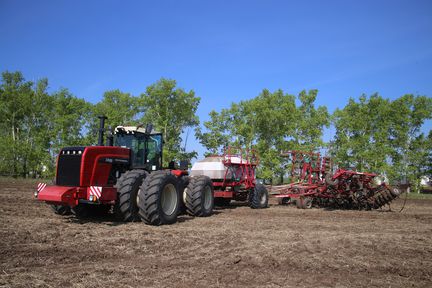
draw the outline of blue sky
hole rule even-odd
[[[104,1],[24,1],[0,0],[0,70],[21,71],[28,81],[48,77],[52,91],[65,86],[75,95],[92,102],[98,102],[106,90],[117,89],[138,96],[146,87],[163,77],[177,80],[178,86],[188,90],[193,89],[202,100],[198,112],[201,121],[206,121],[209,110],[229,107],[230,103],[254,97],[264,88],[272,90],[281,89],[290,94],[296,94],[304,89],[319,89],[317,104],[327,105],[330,111],[347,103],[348,98],[376,92],[387,98],[393,99],[408,93],[432,96],[432,1],[331,1]],[[189,139],[189,149],[203,150],[198,144]],[[431,121],[427,121],[424,129],[431,129]]]

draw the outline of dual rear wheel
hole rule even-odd
[[[147,224],[153,225],[170,224],[176,222],[180,203],[178,187],[178,181],[177,177],[171,174],[170,171],[158,171],[149,175],[142,184],[137,200],[138,206],[138,214],[141,220]]]
[[[117,212],[119,220],[128,221],[134,221],[139,219],[147,224],[154,225],[171,224],[176,222],[181,207],[185,207],[187,213],[193,216],[203,217],[211,215],[213,210],[214,203],[212,182],[209,177],[203,176],[179,178],[175,176],[168,170],[158,171],[149,174],[145,171],[134,170],[124,173],[131,175],[127,176],[122,175],[117,184],[118,190]]]
[[[191,177],[188,185],[183,193],[184,197],[184,201],[186,208],[187,213],[193,216],[204,217],[209,216],[212,214],[214,206],[214,193],[212,181],[209,177],[202,175],[199,176]]]

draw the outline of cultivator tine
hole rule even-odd
[[[376,174],[370,173],[358,172],[354,170],[348,170],[340,169],[333,173],[332,168],[333,161],[328,157],[321,157],[319,153],[296,151],[283,152],[281,156],[290,157],[292,162],[291,169],[291,184],[280,192],[288,197],[300,199],[304,197],[312,197],[314,202],[317,206],[324,207],[332,206],[336,208],[365,210],[376,209],[388,204],[401,195],[399,190],[392,188],[385,184],[382,178]],[[301,191],[295,188],[297,179],[301,184]],[[305,192],[312,190],[316,191],[312,196]]]
[[[383,190],[375,192],[377,193],[371,197],[369,203],[373,203],[373,209],[377,209],[386,205],[393,201],[395,199],[399,196],[398,190],[386,187]]]

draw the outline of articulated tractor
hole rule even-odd
[[[267,208],[268,194],[264,186],[255,183],[255,165],[243,159],[238,160],[238,156],[228,155],[222,156],[223,160],[218,159],[219,179],[211,179],[212,171],[192,168],[192,176],[187,170],[187,165],[180,165],[179,170],[171,166],[166,170],[162,166],[163,137],[161,133],[154,132],[150,124],[145,127],[135,126],[117,126],[107,138],[107,145],[104,147],[104,124],[106,117],[100,116],[99,140],[97,146],[75,147],[66,147],[60,150],[57,160],[55,185],[48,185],[39,182],[35,196],[37,200],[45,202],[51,206],[55,213],[62,215],[73,214],[80,219],[95,213],[101,214],[110,212],[112,208],[117,218],[122,221],[141,221],[151,225],[171,224],[177,221],[177,215],[184,212],[193,216],[202,217],[212,215],[215,203],[215,195],[218,201],[227,204],[231,199],[242,200],[248,199],[252,208]]]
[[[79,218],[87,217],[91,212],[108,213],[113,207],[117,218],[122,221],[134,221],[141,220],[146,223],[152,225],[170,224],[175,222],[181,209],[194,216],[211,216],[214,206],[213,187],[210,178],[203,176],[189,177],[186,169],[162,169],[163,138],[161,133],[155,133],[149,124],[146,128],[129,126],[118,126],[108,138],[108,144],[104,147],[104,122],[107,117],[100,117],[100,125],[98,146],[74,147],[66,147],[60,150],[57,161],[55,185],[49,186],[44,183],[39,183],[35,195],[38,200],[48,203],[57,214],[64,215],[72,213]]]

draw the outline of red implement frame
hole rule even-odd
[[[379,175],[372,173],[365,173],[349,170],[339,169],[333,174],[333,164],[331,158],[327,157],[321,157],[319,153],[299,151],[289,151],[282,154],[282,156],[289,157],[292,163],[291,172],[291,184],[280,186],[275,189],[279,194],[274,196],[277,198],[286,199],[294,199],[299,208],[305,208],[303,202],[307,200],[311,203],[323,206],[331,205],[335,204],[347,208],[352,208],[367,209],[380,207],[390,202],[399,195],[399,191],[390,187],[384,183],[378,185],[373,182],[374,178]]]
[[[256,152],[252,149],[245,149],[234,147],[229,147],[224,150],[222,162],[226,168],[223,181],[213,181],[213,185],[215,188],[215,197],[228,198],[235,198],[236,191],[241,193],[255,188],[256,181],[255,180],[255,169],[259,162]]]

